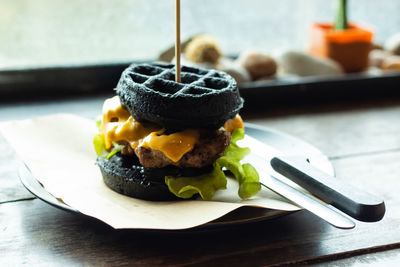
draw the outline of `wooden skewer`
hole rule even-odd
[[[175,77],[175,81],[177,82],[181,82],[181,50],[180,31],[180,0],[176,0],[176,32],[175,51],[176,70]]]

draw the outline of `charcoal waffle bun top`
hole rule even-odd
[[[171,64],[133,64],[124,71],[115,90],[121,101],[122,105],[126,107],[135,119],[141,121],[149,121],[162,126],[168,129],[203,128],[216,129],[220,127],[228,120],[234,118],[243,105],[243,99],[240,97],[236,82],[231,76],[223,72],[219,71],[192,67],[182,66],[181,71],[181,83],[175,82],[175,65]]]

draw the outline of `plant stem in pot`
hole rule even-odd
[[[338,0],[338,5],[336,17],[335,26],[335,30],[343,30],[348,29],[347,16],[347,0]]]

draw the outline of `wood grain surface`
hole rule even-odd
[[[33,195],[28,192],[23,186],[19,180],[16,170],[18,165],[19,161],[13,149],[6,142],[3,136],[0,133],[0,203],[19,200],[24,199],[32,199]]]
[[[385,198],[387,213],[382,221],[375,223],[358,223],[354,230],[339,230],[304,211],[267,221],[216,229],[192,231],[153,231],[115,230],[97,220],[59,210],[33,198],[20,184],[15,169],[18,160],[6,142],[0,136],[0,266],[29,264],[66,266],[83,265],[109,265],[162,266],[175,265],[248,266],[295,264],[308,264],[328,266],[349,265],[360,263],[386,265],[397,261],[400,244],[400,199],[398,195],[398,180],[400,176],[400,100],[378,103],[299,108],[243,114],[248,121],[281,130],[297,136],[315,145],[329,155],[335,167],[338,178]],[[36,104],[0,106],[0,119],[12,118],[19,119],[71,109],[73,113],[91,117],[97,114],[102,101],[100,97],[91,99],[66,100],[58,104],[44,101]]]

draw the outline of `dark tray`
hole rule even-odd
[[[328,101],[344,99],[358,99],[400,96],[400,73],[369,74],[361,73],[328,78],[320,77],[308,77],[284,80],[280,79],[265,81],[261,81],[239,84],[241,94],[249,104],[276,104],[284,102],[300,102]],[[130,64],[130,62],[85,65],[29,68],[0,71],[0,99],[4,100],[25,97],[73,94],[89,94],[95,92],[111,92],[116,85],[121,72]]]

